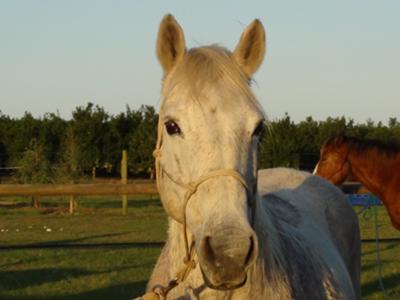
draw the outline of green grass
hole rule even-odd
[[[160,251],[160,247],[144,247],[140,244],[131,246],[110,248],[103,247],[95,248],[65,248],[6,250],[0,250],[0,299],[129,299],[142,293]],[[121,215],[121,201],[118,197],[112,198],[92,198],[79,198],[79,210],[71,216],[68,212],[68,200],[61,198],[45,198],[41,200],[42,209],[34,209],[28,206],[30,199],[5,199],[9,205],[0,206],[0,246],[25,245],[29,244],[40,245],[54,244],[133,243],[147,243],[164,241],[167,223],[163,209],[158,199],[129,198],[129,208],[127,216]]]
[[[30,207],[20,206],[20,200],[16,201],[16,208],[6,208],[0,209],[0,245],[7,245],[37,243],[83,243],[130,242],[134,241],[143,242],[163,241],[165,237],[166,220],[163,209],[158,199],[129,198],[129,212],[126,216],[121,216],[121,200],[117,198],[79,198],[79,210],[71,216],[68,212],[67,206],[68,202],[64,199],[42,199],[42,209],[34,209]]]
[[[151,248],[124,248],[122,249],[51,249],[3,251],[0,266],[0,299],[60,299],[130,299],[135,295],[141,294],[144,290],[147,281],[160,250]]]
[[[161,242],[165,239],[166,219],[163,209],[158,199],[130,198],[128,215],[121,215],[121,202],[118,197],[110,198],[79,198],[79,210],[73,215],[69,215],[67,210],[68,202],[66,198],[42,198],[42,209],[34,209],[24,204],[31,200],[15,198],[2,199],[10,204],[0,207],[0,246],[35,244],[79,244],[98,243],[100,247],[90,248],[63,248],[0,250],[0,299],[30,299],[129,299],[142,293],[160,251],[160,247],[144,247],[141,243]],[[382,269],[382,278],[384,286],[393,299],[400,299],[400,241],[379,243]],[[363,300],[384,299],[383,293],[380,287],[376,257],[376,245],[372,243],[363,243],[362,256],[362,284]],[[393,237],[400,238],[400,232],[393,229],[389,222],[384,207],[377,209],[380,237],[385,238]],[[375,238],[373,210],[369,210],[369,215],[360,215],[360,220],[363,238]],[[101,243],[134,243],[127,247],[101,247]]]
[[[400,299],[400,240],[393,242],[380,242],[378,245],[374,242],[362,243],[362,269],[361,278],[363,299],[369,300],[376,299],[385,299],[385,292],[388,297],[387,299]],[[400,232],[395,229],[391,224],[385,208],[380,206],[379,208],[372,208],[359,215],[361,234],[363,239],[375,239],[375,232],[376,228],[375,224],[374,209],[377,215],[378,234],[381,239],[390,238],[396,238],[400,239]],[[381,270],[379,273],[378,254],[380,259]]]

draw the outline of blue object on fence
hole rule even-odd
[[[382,205],[382,203],[379,198],[371,194],[349,194],[347,195],[350,202],[353,206],[362,206],[365,208],[367,208],[371,206],[377,206]]]

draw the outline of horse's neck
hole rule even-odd
[[[255,228],[260,243],[259,248],[263,253],[259,256],[257,263],[250,272],[248,281],[256,283],[250,287],[249,299],[257,299],[258,293],[264,296],[258,299],[306,299],[342,299],[347,297],[339,297],[341,293],[352,294],[352,289],[346,278],[348,275],[346,267],[334,260],[339,257],[334,255],[327,255],[323,249],[332,249],[329,238],[322,234],[319,227],[308,227],[308,229],[301,229],[292,225],[281,219],[279,214],[270,212],[258,202],[257,212],[255,222]],[[312,233],[310,237],[305,238],[305,234]],[[326,296],[332,292],[332,298]]]
[[[387,209],[390,217],[394,226],[400,229],[400,196],[399,192],[400,182],[400,174],[398,171],[400,167],[400,154],[394,155],[391,157],[379,155],[379,154],[372,150],[367,154],[361,154],[357,153],[350,156],[352,169],[354,176],[361,182],[374,194],[379,197]]]
[[[259,244],[259,254],[256,262],[249,271],[249,277],[246,285],[249,290],[247,295],[251,295],[250,299],[290,299],[290,287],[288,286],[290,281],[288,275],[284,269],[285,258],[282,254],[279,234],[274,223],[274,217],[262,204],[262,198],[257,198],[253,225],[257,235]]]
[[[386,158],[382,159],[382,155],[378,153],[374,150],[370,150],[365,152],[351,150],[348,157],[351,165],[351,170],[354,177],[362,183],[374,194],[381,198],[385,198],[385,190],[384,188],[390,178],[387,177],[392,173],[387,169],[392,167],[390,165],[391,163],[390,158]]]

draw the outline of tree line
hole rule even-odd
[[[79,106],[73,111],[71,120],[65,120],[56,114],[48,113],[37,119],[27,112],[20,118],[12,118],[0,112],[0,168],[17,167],[13,172],[13,177],[17,183],[31,183],[72,182],[87,176],[99,175],[104,176],[119,176],[121,153],[123,149],[128,150],[128,165],[130,177],[148,177],[152,173],[153,165],[152,151],[155,149],[157,121],[158,115],[152,106],[143,106],[135,111],[128,106],[125,111],[113,116],[101,107],[88,102],[85,106]],[[382,140],[400,141],[400,122],[395,118],[390,118],[387,125],[370,120],[359,125],[351,119],[341,118],[328,118],[324,121],[316,121],[311,116],[300,122],[295,122],[286,113],[282,118],[268,121],[260,145],[260,168],[283,166],[312,170],[318,160],[320,147],[325,139],[333,135],[343,133],[362,138],[372,138]]]
[[[330,137],[341,134],[356,137],[363,139],[371,139],[396,143],[400,144],[400,122],[395,118],[389,118],[387,126],[381,122],[376,123],[370,119],[363,123],[357,123],[352,119],[341,117],[335,118],[329,117],[324,121],[316,121],[312,117],[308,117],[303,121],[295,123],[287,113],[281,119],[272,121],[269,130],[265,133],[261,143],[260,156],[260,163],[261,167],[266,168],[280,166],[291,167],[310,171],[314,169],[316,163],[319,159],[320,149],[324,141]]]
[[[0,113],[0,168],[17,167],[14,176],[17,182],[28,183],[70,182],[75,181],[84,176],[90,176],[97,172],[101,175],[116,176],[120,171],[120,163],[122,150],[127,148],[129,160],[129,172],[135,176],[146,176],[150,171],[153,161],[151,154],[155,146],[156,136],[156,127],[158,115],[152,106],[142,106],[138,110],[134,110],[127,106],[126,111],[116,115],[109,114],[101,107],[88,102],[86,106],[79,106],[73,111],[71,120],[65,120],[55,113],[48,113],[40,118],[35,118],[27,111],[22,118],[16,119]]]

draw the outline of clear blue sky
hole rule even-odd
[[[234,47],[245,25],[255,18],[260,18],[267,30],[267,55],[263,65],[255,77],[254,91],[271,119],[280,118],[286,111],[296,121],[303,120],[307,115],[321,121],[330,116],[345,116],[364,123],[368,118],[386,123],[389,117],[400,117],[400,1],[265,1],[218,1],[214,0],[190,1],[137,0],[133,1],[69,0],[62,1],[54,0],[5,0],[0,2],[0,110],[5,114],[19,118],[26,110],[40,117],[46,112],[60,112],[61,116],[69,119],[73,109],[90,101],[102,106],[111,113],[123,112],[127,104],[136,109],[142,104],[158,106],[160,101],[160,87],[161,71],[155,55],[155,41],[159,23],[163,15],[169,12],[173,14],[184,29],[188,47],[217,43],[230,49]]]

